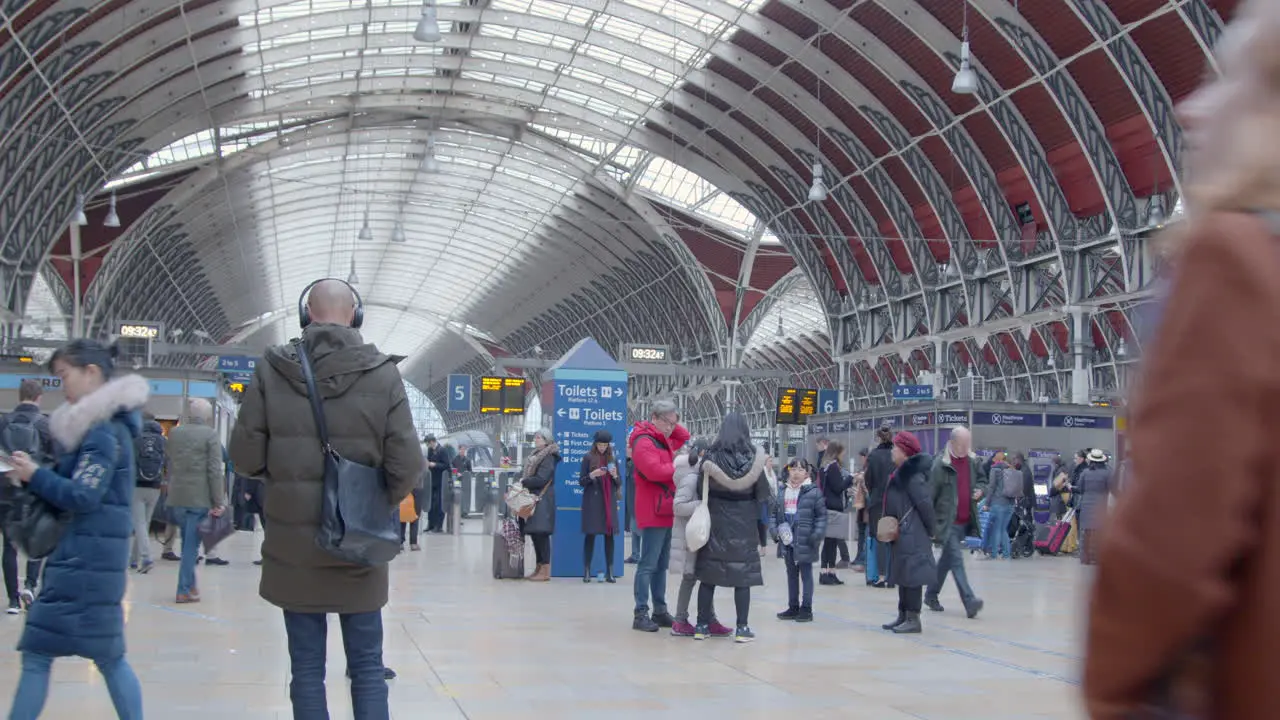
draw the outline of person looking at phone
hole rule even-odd
[[[590,583],[596,536],[603,536],[605,581],[612,584],[616,582],[612,573],[612,566],[615,550],[615,537],[618,533],[617,501],[622,485],[612,447],[613,435],[604,429],[595,433],[591,450],[584,456],[581,463],[579,483],[583,488],[581,519],[584,538],[584,583]]]
[[[43,386],[40,380],[28,378],[21,381],[19,388],[19,404],[9,413],[0,418],[0,448],[8,455],[23,451],[39,465],[45,466],[51,462],[54,456],[54,448],[47,417],[41,412],[40,403],[43,393]],[[9,602],[7,614],[15,614],[30,606],[34,599],[38,581],[43,564],[41,560],[28,560],[26,564],[26,578],[20,591],[18,584],[17,551],[12,543],[5,536],[1,561],[7,598]],[[12,500],[10,493],[0,501]]]
[[[183,421],[169,433],[167,448],[170,473],[169,479],[168,502],[181,531],[182,549],[175,602],[181,604],[198,602],[200,598],[196,582],[196,566],[200,548],[199,523],[207,516],[219,517],[225,509],[225,468],[223,452],[216,430],[212,427],[213,411],[208,401],[200,398],[189,399]]]
[[[114,377],[115,349],[93,340],[77,339],[53,352],[49,370],[60,379],[67,401],[49,418],[49,427],[60,453],[53,468],[42,467],[25,450],[13,453],[9,479],[19,481],[51,507],[67,514],[57,544],[47,559],[43,587],[28,612],[18,648],[22,655],[22,671],[9,716],[13,720],[34,720],[41,715],[49,690],[52,664],[55,658],[77,656],[92,660],[102,675],[119,718],[143,718],[141,685],[125,658],[123,599],[127,584],[127,567],[132,528],[131,503],[135,485],[133,447],[141,427],[140,410],[150,393],[147,380],[132,374]]]

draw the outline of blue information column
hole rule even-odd
[[[584,568],[582,518],[583,489],[579,482],[582,458],[590,451],[596,431],[605,430],[612,434],[615,462],[620,472],[625,473],[627,424],[627,374],[593,339],[587,338],[581,341],[550,369],[552,392],[550,411],[553,422],[553,432],[563,457],[556,473],[556,526],[552,541],[552,575],[556,577],[581,577]],[[625,484],[617,492],[611,493],[613,524],[616,536],[614,556],[608,559],[617,578],[623,575],[623,555],[622,500],[625,496]],[[606,560],[601,537],[595,550],[592,574],[603,572]]]

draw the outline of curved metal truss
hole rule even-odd
[[[1071,397],[1082,370],[1096,391],[1124,386],[1127,363],[1139,352],[1133,316],[1154,276],[1148,221],[1177,203],[1180,134],[1170,108],[1193,81],[1167,55],[1207,57],[1223,21],[1205,0],[1181,0],[1138,11],[1118,3],[1055,0],[1029,7],[1002,0],[855,0],[851,3],[702,0],[500,0],[439,6],[441,42],[425,46],[412,40],[417,0],[260,0],[233,17],[227,5],[128,0],[102,7],[82,0],[8,1],[0,11],[8,32],[0,50],[0,186],[0,259],[7,308],[20,313],[33,281],[77,201],[175,139],[211,129],[228,152],[201,162],[148,211],[130,221],[84,299],[93,330],[125,317],[151,317],[222,339],[268,315],[276,320],[249,336],[262,343],[281,339],[295,290],[314,275],[356,273],[374,284],[367,301],[387,313],[371,327],[371,338],[414,357],[407,371],[435,390],[458,323],[480,327],[513,353],[563,351],[585,333],[612,347],[625,340],[668,342],[691,364],[722,365],[737,361],[733,339],[757,334],[777,292],[731,329],[695,256],[665,219],[631,190],[648,157],[666,157],[698,174],[754,213],[792,254],[825,323],[793,348],[760,347],[740,358],[842,386],[850,403],[876,404],[898,380],[931,370],[951,385],[971,372],[983,377],[994,396],[1026,400]],[[948,90],[962,35],[971,40],[980,89],[970,98]],[[806,201],[815,163],[832,189],[824,202]],[[265,125],[280,128],[269,140],[239,141]],[[739,395],[763,400],[768,389],[743,387]],[[389,242],[399,224],[409,242]],[[429,154],[443,170],[423,170]],[[375,240],[357,239],[366,223]]]

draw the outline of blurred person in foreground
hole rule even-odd
[[[1280,392],[1280,220],[1280,51],[1280,2],[1247,0],[1216,44],[1220,73],[1179,107],[1188,149],[1184,195],[1188,215],[1174,242],[1174,275],[1153,342],[1148,343],[1144,376],[1130,409],[1133,477],[1099,537],[1097,578],[1092,591],[1083,682],[1087,713],[1096,720],[1155,717],[1249,720],[1276,719],[1274,656],[1280,636],[1280,476],[1273,447],[1280,428],[1274,400]],[[1226,441],[1218,453],[1204,446],[1206,429],[1226,431]]]
[[[296,346],[289,344],[268,349],[244,397],[229,448],[236,469],[247,476],[264,478],[268,527],[263,545],[260,596],[283,611],[291,668],[290,694],[295,719],[328,718],[325,690],[327,615],[338,614],[351,684],[353,717],[357,720],[388,720],[388,690],[382,658],[383,630],[382,609],[388,601],[389,578],[387,565],[365,566],[345,562],[321,549],[315,540],[323,515],[324,459]],[[303,329],[301,343],[313,368],[334,450],[348,460],[384,469],[388,502],[399,503],[416,485],[424,463],[402,380],[394,360],[363,340],[354,323],[357,305],[353,290],[339,280],[324,280],[312,287],[306,301],[311,320]]]

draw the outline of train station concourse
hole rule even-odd
[[[12,695],[11,719],[165,718],[320,719],[778,717],[959,720],[1104,717],[1084,700],[1090,587],[1106,587],[1104,530],[1141,474],[1140,396],[1182,247],[1207,211],[1190,178],[1230,162],[1267,164],[1227,123],[1259,128],[1268,95],[1238,89],[1272,77],[1264,38],[1280,31],[1269,0],[0,0],[0,477],[0,547],[9,614],[0,620],[0,705]],[[1227,337],[1174,355],[1220,352],[1193,377],[1260,381]],[[1254,256],[1201,296],[1275,287],[1239,279],[1264,264]],[[1265,209],[1248,187],[1217,193]],[[1224,413],[1219,428],[1255,426]]]
[[[952,587],[940,597],[946,611],[926,617],[926,632],[918,636],[892,635],[879,627],[895,613],[896,592],[865,586],[860,575],[846,574],[844,586],[818,588],[813,624],[783,623],[772,617],[787,605],[782,560],[766,559],[766,587],[753,597],[752,624],[758,637],[751,645],[632,632],[630,613],[630,573],[615,585],[560,578],[546,584],[495,582],[490,576],[488,539],[464,526],[462,537],[429,535],[420,553],[405,554],[392,563],[392,597],[384,612],[384,660],[399,676],[389,683],[392,720],[495,720],[513,715],[542,718],[695,719],[723,713],[746,718],[801,717],[868,720],[1014,720],[1080,718],[1078,629],[1085,572],[1073,557],[972,563],[970,579],[987,603],[978,619],[967,620]],[[171,604],[176,562],[133,580],[126,601],[130,661],[141,679],[148,715],[200,719],[289,720],[288,652],[279,611],[257,598],[258,574],[247,533],[222,555],[230,565],[201,569],[205,600],[191,610]],[[100,678],[89,661],[69,660],[56,667],[47,718],[106,717],[108,700]],[[328,648],[329,708],[333,718],[352,718],[337,619],[331,618]],[[16,653],[0,659],[0,693],[10,693],[20,669]],[[15,641],[22,619],[0,618],[3,642]],[[727,594],[717,609],[732,613]]]

